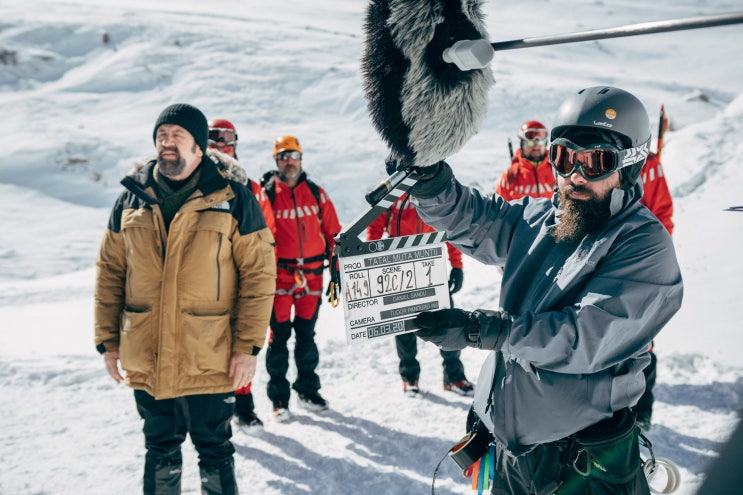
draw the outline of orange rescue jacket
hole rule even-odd
[[[509,169],[502,174],[496,186],[495,192],[508,201],[518,199],[525,196],[549,198],[553,196],[555,184],[555,176],[547,156],[537,165],[522,156],[522,152],[519,148],[515,153]]]

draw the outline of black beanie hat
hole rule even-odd
[[[157,118],[153,132],[153,141],[156,141],[157,129],[164,124],[168,124],[179,125],[188,131],[194,138],[196,143],[205,154],[206,152],[208,137],[208,125],[207,120],[203,113],[198,109],[191,105],[183,103],[177,103],[169,106],[163,110]]]

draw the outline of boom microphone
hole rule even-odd
[[[494,57],[494,50],[491,44],[486,40],[461,40],[456,42],[452,47],[445,49],[442,55],[443,60],[448,63],[453,63],[462,71],[485,68]]]
[[[544,46],[569,43],[640,35],[657,33],[731,25],[743,23],[743,11],[721,14],[643,23],[588,31],[506,41],[493,43],[489,43],[485,40],[461,40],[443,51],[442,57],[445,62],[454,64],[462,71],[482,68],[492,60],[495,51]]]
[[[488,91],[495,81],[480,50],[475,48],[488,38],[480,8],[481,0],[370,0],[365,23],[365,39],[362,67],[365,96],[373,125],[389,147],[392,155],[407,167],[425,167],[433,165],[458,151],[478,130],[487,113]],[[448,49],[447,56],[454,63],[471,64],[480,63],[480,67],[464,71],[446,62],[441,56]],[[467,41],[466,49],[460,44],[454,47],[458,41]]]

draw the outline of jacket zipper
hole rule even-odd
[[[299,249],[299,253],[298,260],[303,260],[303,245],[302,241],[303,235],[303,226],[300,217],[295,195],[293,187],[290,191],[291,191],[291,196],[294,206],[295,215],[297,223]]]
[[[224,234],[220,233],[218,239],[218,247],[215,262],[216,260],[217,277],[217,281],[216,300],[219,301],[221,296],[221,268],[219,258],[223,239],[223,235]]]

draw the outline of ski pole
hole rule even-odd
[[[658,132],[657,145],[657,150],[656,154],[659,161],[660,159],[661,153],[663,146],[663,141],[665,132],[668,124],[668,120],[664,108],[663,103],[661,106]]]
[[[694,29],[743,23],[743,11],[723,14],[650,22],[579,32],[490,43],[486,40],[461,40],[444,50],[442,57],[445,62],[456,64],[459,69],[464,71],[484,68],[492,60],[495,51],[534,47],[631,36]]]

